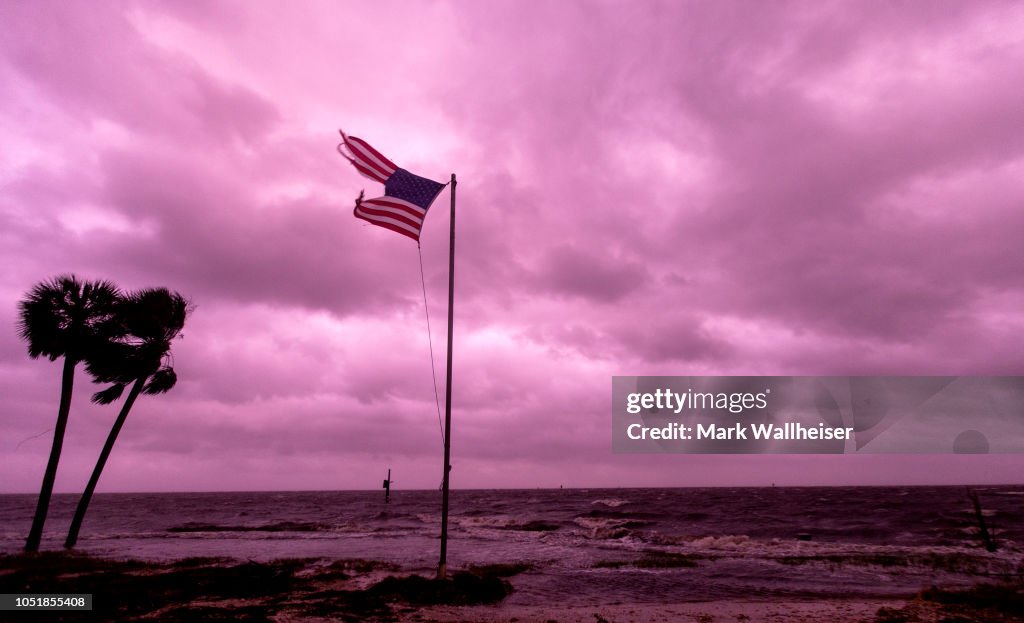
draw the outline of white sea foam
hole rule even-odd
[[[628,536],[631,532],[626,527],[628,520],[612,518],[594,517],[577,517],[572,521],[577,525],[586,531],[582,534],[590,539],[616,539]]]
[[[594,500],[591,504],[594,505],[604,505],[613,508],[617,508],[623,505],[631,503],[627,500],[614,498],[605,498],[603,499]]]
[[[717,549],[736,549],[741,548],[748,549],[752,543],[752,539],[748,535],[739,535],[708,536],[696,539],[690,542],[691,545],[698,548]]]

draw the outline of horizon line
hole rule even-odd
[[[927,483],[905,484],[804,484],[720,485],[656,486],[586,486],[564,487],[506,487],[484,488],[458,488],[451,491],[473,492],[490,491],[580,491],[598,490],[711,489],[763,489],[830,488],[834,489],[851,488],[959,488],[1024,487],[1024,482],[1012,483],[949,483],[943,484]],[[280,493],[359,493],[383,491],[382,487],[366,489],[259,489],[237,490],[195,490],[143,491],[113,491],[97,492],[93,495],[227,494]],[[392,488],[391,492],[434,492],[441,493],[440,489],[422,488],[396,489]],[[0,496],[12,496],[19,495],[37,496],[38,492],[25,491],[0,492]],[[82,492],[54,492],[54,496],[78,496]]]

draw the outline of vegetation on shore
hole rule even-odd
[[[147,620],[205,622],[222,621],[265,622],[280,616],[287,618],[320,618],[344,621],[391,620],[403,609],[439,604],[466,605],[497,603],[513,590],[506,577],[527,569],[521,565],[495,565],[454,572],[447,581],[409,574],[388,575],[397,571],[395,565],[365,560],[284,559],[267,562],[240,562],[216,558],[191,558],[165,563],[105,559],[69,552],[0,556],[0,584],[7,593],[92,593],[94,606],[89,620],[128,621]],[[82,612],[32,612],[32,621],[81,621]],[[355,586],[351,579],[361,576],[372,581],[368,586]]]
[[[1024,620],[1024,583],[1017,581],[996,583],[984,583],[969,588],[955,589],[932,587],[922,591],[917,598],[901,608],[882,608],[877,613],[875,623],[931,623],[935,621],[942,623],[1009,623]]]

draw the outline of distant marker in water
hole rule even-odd
[[[385,491],[385,503],[389,503],[391,480],[391,471],[389,467],[387,477],[383,482],[383,487]]]

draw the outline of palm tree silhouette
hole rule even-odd
[[[120,293],[112,283],[105,281],[80,282],[74,275],[64,275],[35,285],[20,303],[18,328],[19,336],[28,343],[28,353],[33,359],[44,355],[52,361],[64,357],[60,400],[52,445],[29,535],[25,547],[25,551],[34,552],[39,548],[60,456],[70,409],[75,369],[79,361],[87,361],[103,344],[117,336],[119,323],[114,322],[114,307]]]
[[[179,335],[192,308],[188,301],[178,293],[160,288],[142,290],[126,296],[117,303],[116,315],[124,330],[124,338],[105,345],[87,364],[87,369],[99,383],[111,383],[110,387],[94,394],[91,401],[100,404],[108,404],[119,398],[130,383],[131,389],[107,438],[86,488],[79,501],[65,544],[65,549],[74,547],[89,504],[103,469],[127,417],[140,393],[153,395],[167,392],[176,385],[177,376],[169,361],[171,342]]]

